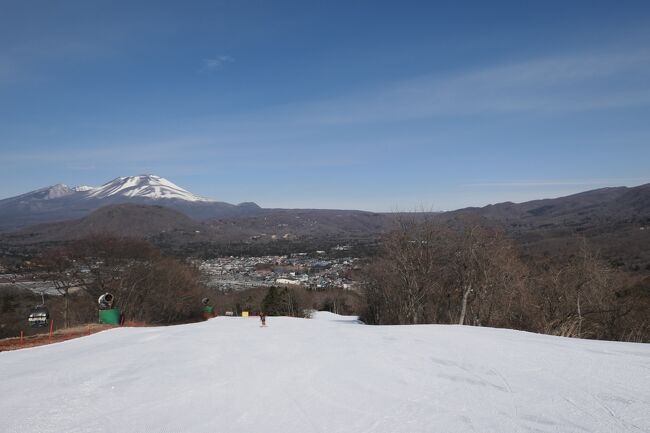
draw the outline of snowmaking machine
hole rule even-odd
[[[203,309],[203,316],[206,321],[210,318],[215,317],[214,307],[210,305],[209,304],[210,300],[207,297],[202,299]]]
[[[114,300],[115,302],[114,296],[110,293],[105,293],[98,298],[99,310],[99,319],[100,323],[118,325],[122,323],[122,318],[121,311],[117,308],[113,308]]]

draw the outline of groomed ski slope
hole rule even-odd
[[[486,328],[435,325],[382,327],[360,325],[352,318],[318,312],[314,320],[268,317],[268,327],[262,329],[254,318],[217,318],[204,323],[162,328],[121,328],[58,344],[0,354],[0,431],[7,433],[154,432],[202,433],[381,432],[483,432],[650,432],[650,345],[579,340]]]

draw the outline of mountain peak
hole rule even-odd
[[[173,199],[194,202],[210,202],[211,200],[198,196],[182,188],[168,180],[152,174],[144,174],[135,176],[119,177],[97,188],[90,190],[88,194],[88,198],[101,198],[116,197],[120,196],[133,198],[166,199]]]
[[[36,191],[36,196],[41,199],[49,200],[50,199],[54,199],[66,196],[72,194],[74,191],[65,184],[60,183],[52,186],[46,187]]]

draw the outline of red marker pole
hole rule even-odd
[[[20,336],[20,344],[22,345],[23,343],[24,331],[21,331]]]
[[[53,328],[54,320],[51,320],[50,323],[49,338],[51,341],[53,333]]]

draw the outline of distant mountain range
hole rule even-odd
[[[577,236],[584,237],[592,248],[616,266],[650,274],[650,184],[633,187],[617,187],[597,189],[554,199],[536,200],[517,204],[508,202],[477,208],[468,208],[442,214],[438,217],[447,220],[469,216],[479,217],[500,225],[531,255],[562,256],[578,245]]]
[[[501,203],[478,208],[467,208],[447,213],[449,215],[474,214],[512,226],[534,227],[556,225],[572,225],[590,223],[650,218],[650,183],[635,187],[614,187],[597,189],[554,199],[546,199],[530,201],[518,204],[510,202]]]
[[[57,185],[0,201],[0,227],[5,231],[0,237],[0,246],[48,243],[76,239],[95,233],[147,238],[166,245],[267,244],[277,241],[316,241],[328,243],[355,241],[372,242],[394,226],[396,218],[404,215],[349,210],[289,209],[263,209],[253,203],[232,204],[214,201],[197,196],[158,176],[144,175],[118,178],[100,187],[70,187]],[[642,186],[605,188],[553,199],[536,200],[518,204],[509,202],[434,214],[411,214],[417,218],[426,216],[448,224],[460,218],[472,217],[501,226],[525,248],[536,254],[553,254],[575,242],[570,239],[577,234],[584,235],[610,259],[622,259],[626,266],[650,269],[650,198],[650,183]]]
[[[126,203],[150,205],[158,205],[177,210],[194,219],[201,220],[234,216],[253,215],[261,209],[254,203],[242,203],[238,205],[210,200],[196,195],[159,176],[151,175],[139,175],[141,176],[119,177],[99,187],[80,186],[72,188],[62,184],[47,187],[11,198],[0,200],[0,231],[10,231],[37,224],[81,218],[106,205]]]
[[[277,240],[290,241],[327,238],[336,241],[373,238],[388,230],[394,218],[390,215],[360,211],[338,210],[260,209],[259,214],[246,216],[233,216],[204,221],[197,221],[174,209],[158,205],[146,205],[131,203],[122,203],[102,207],[81,218],[57,222],[39,224],[0,234],[0,246],[52,243],[78,239],[94,234],[107,234],[122,237],[134,237],[150,239],[167,244],[212,243],[265,243]]]

